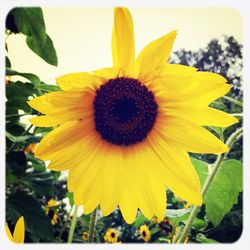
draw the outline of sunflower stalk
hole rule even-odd
[[[95,242],[94,241],[94,234],[96,221],[97,207],[92,213],[91,215],[89,229],[89,243]]]
[[[219,155],[216,160],[209,175],[208,175],[206,180],[202,188],[202,195],[204,200],[205,194],[206,196],[207,191],[212,183],[214,178],[216,174],[219,170],[221,166],[221,164],[225,158],[226,157],[226,153]],[[185,240],[194,220],[196,217],[199,211],[200,207],[198,206],[194,206],[191,211],[190,215],[180,237],[175,240],[175,243],[183,243]],[[242,127],[238,129],[228,138],[228,139],[226,143],[230,150],[235,142],[243,135],[243,129]]]
[[[243,103],[242,102],[235,99],[231,97],[227,96],[223,96],[223,98],[231,102],[231,103],[235,103],[233,104],[243,107]]]
[[[77,221],[77,216],[78,206],[75,205],[73,216],[71,223],[69,234],[68,239],[67,243],[68,242],[69,243],[72,243],[73,239],[73,237]]]

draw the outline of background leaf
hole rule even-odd
[[[56,66],[58,64],[56,52],[52,41],[48,35],[45,36],[47,37],[43,40],[37,39],[37,37],[35,36],[30,36],[26,38],[26,42],[29,48],[32,50],[43,59],[48,63],[53,65]]]
[[[30,81],[32,84],[37,85],[41,83],[40,78],[34,74],[30,73],[24,73],[18,72],[9,68],[6,68],[6,74],[8,75],[15,76],[13,75],[18,75],[23,77]]]
[[[193,158],[191,158],[192,163],[194,166],[196,170],[199,177],[199,179],[200,181],[202,187],[206,179],[208,171],[208,164],[206,162]]]
[[[27,36],[34,36],[41,40],[44,40],[46,32],[42,9],[38,7],[33,7],[31,8],[14,8],[11,12],[10,14],[14,15],[15,23],[19,31],[20,32]]]
[[[42,9],[39,7],[34,7],[30,8],[15,8],[10,11],[7,17],[6,22],[6,28],[15,33],[21,33],[26,35],[26,42],[29,48],[35,53],[48,63],[55,66],[58,64],[57,59],[56,51],[54,47],[53,43],[49,36],[47,35],[46,30]]]
[[[206,195],[204,199],[204,202],[206,206],[206,214],[208,218],[215,226],[219,224],[223,218],[225,214],[229,212],[233,206],[233,205],[237,203],[239,194],[242,190],[242,162],[235,160],[228,160],[223,162],[221,167],[219,171],[215,177],[213,182],[208,190]]]
[[[26,231],[31,232],[35,238],[50,241],[53,239],[53,232],[51,224],[49,219],[44,212],[36,198],[24,191],[18,191],[8,197],[6,202],[7,212],[6,210],[7,216],[12,220],[10,221],[15,222],[20,215],[24,216],[25,220],[25,225]]]

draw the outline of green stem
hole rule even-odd
[[[28,129],[24,131],[21,135],[22,136],[23,136],[29,133],[32,128],[33,128],[33,124],[32,124],[27,128]],[[14,149],[17,144],[17,142],[13,142],[13,143],[9,148],[6,153],[8,154],[10,151]]]
[[[203,200],[216,174],[220,168],[222,161],[225,159],[226,155],[225,153],[218,156],[210,173],[207,177],[205,182],[202,188],[202,192]],[[200,208],[199,206],[194,206],[191,212],[187,222],[180,237],[176,242],[179,243],[183,243],[185,240],[187,235]],[[241,137],[243,133],[243,128],[240,128],[234,132],[228,139],[226,143],[226,144],[229,148],[230,149],[234,143],[235,141],[236,143],[237,139]]]
[[[92,214],[91,215],[89,229],[89,243],[95,242],[94,241],[94,233],[96,220],[97,208],[92,212]]]
[[[223,98],[233,103],[242,107],[243,107],[243,103],[241,101],[235,100],[235,99],[228,96],[223,96]]]
[[[71,243],[72,243],[74,233],[77,221],[77,214],[78,206],[75,205],[73,216],[71,223],[70,229],[68,237],[68,241],[66,242]]]
[[[243,116],[243,114],[241,113],[232,113],[230,114],[236,117],[242,118]]]
[[[13,114],[11,115],[6,115],[6,118],[12,118],[25,116],[30,114]]]

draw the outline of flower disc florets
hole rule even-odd
[[[119,78],[111,79],[100,87],[96,92],[96,96],[94,102],[94,108],[95,128],[101,135],[103,139],[113,144],[126,146],[143,141],[153,127],[157,116],[158,106],[155,100],[153,93],[150,91],[136,79],[121,77]]]

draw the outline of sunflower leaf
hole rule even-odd
[[[147,221],[148,223],[148,219],[142,214],[138,215],[136,219],[134,224],[135,228],[139,228],[141,225],[146,223]]]
[[[199,178],[201,185],[202,187],[206,179],[208,171],[208,164],[206,162],[193,158],[191,158],[192,163],[194,166],[199,177]]]
[[[219,242],[213,239],[208,238],[204,235],[200,233],[198,235],[197,233],[196,239],[198,242],[205,243],[217,243]]]
[[[221,167],[214,179],[205,196],[204,201],[206,208],[206,214],[209,220],[216,226],[220,223],[225,215],[232,209],[233,205],[237,203],[239,193],[242,192],[242,162],[235,160],[228,160],[223,162]]]
[[[48,63],[52,65],[57,66],[57,58],[56,51],[54,47],[53,43],[49,36],[46,33],[46,29],[42,9],[39,7],[34,7],[30,8],[15,8],[10,12],[8,16],[14,17],[14,24],[16,25],[17,31],[26,35],[26,42],[29,48],[35,53]]]
[[[13,135],[10,133],[6,131],[6,137],[11,141],[16,143],[19,142],[23,142],[27,140],[27,138],[28,140],[30,136],[17,136]]]
[[[45,38],[45,25],[43,17],[42,9],[38,7],[34,8],[35,7],[31,8],[15,8],[11,10],[11,14],[14,15],[14,20],[19,32],[20,32],[27,36],[35,36],[42,40]]]
[[[29,36],[26,38],[26,42],[29,48],[38,55],[44,60],[48,63],[52,65],[57,66],[58,63],[57,58],[56,52],[52,41],[50,37],[47,34],[46,37],[44,40],[37,39],[37,37],[33,36]]]
[[[6,74],[8,75],[15,76],[13,75],[18,75],[23,77],[30,81],[33,85],[37,85],[41,83],[40,79],[39,78],[39,77],[34,74],[30,73],[24,73],[18,72],[9,68],[6,68]]]
[[[46,215],[41,206],[38,200],[26,192],[24,191],[18,191],[8,196],[6,203],[7,211],[6,209],[7,216],[11,221],[15,222],[19,216],[24,216],[25,224],[25,228],[30,234],[34,240],[38,241],[42,240],[46,240],[51,241],[53,238],[53,231],[52,226],[49,219]]]

